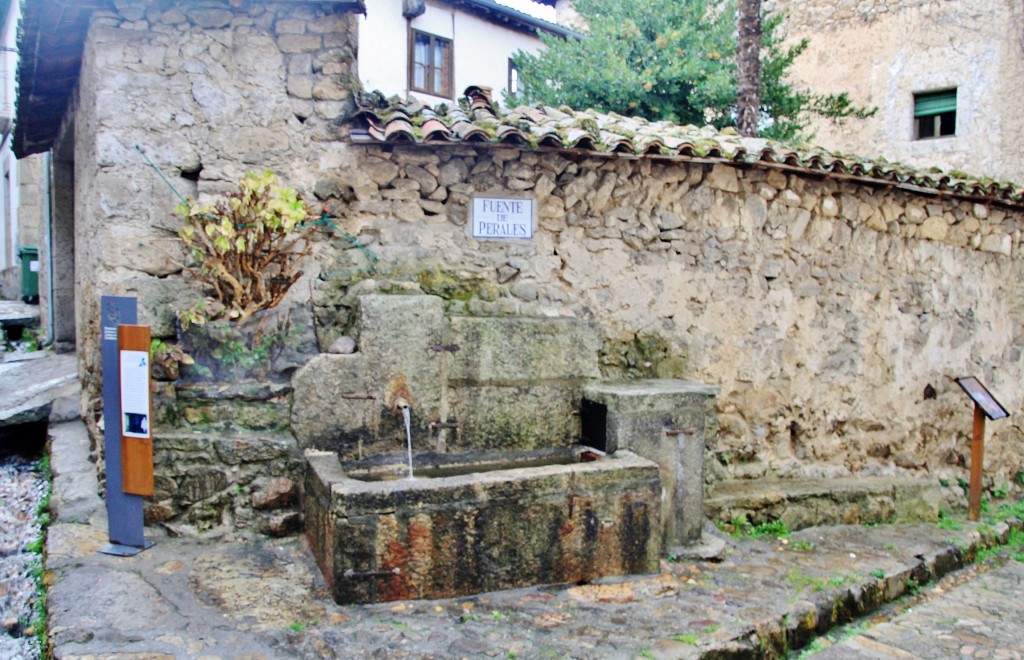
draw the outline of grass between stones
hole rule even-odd
[[[23,629],[35,635],[41,658],[49,657],[48,650],[45,570],[44,557],[46,536],[51,520],[49,511],[53,476],[48,455],[44,455],[37,463],[36,468],[41,474],[45,483],[45,492],[36,509],[36,522],[40,530],[37,538],[26,545],[26,551],[36,555],[32,564],[32,575],[36,593],[34,598],[32,619]]]
[[[729,522],[717,521],[716,526],[719,530],[731,535],[735,538],[744,538],[755,539],[767,537],[781,539],[788,538],[791,533],[785,522],[781,520],[769,521],[755,525],[749,522],[745,516],[740,516]]]

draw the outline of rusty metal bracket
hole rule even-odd
[[[437,344],[439,345],[431,345],[430,350],[437,352],[456,352],[462,349],[459,345],[452,344],[446,345]]]
[[[461,429],[462,426],[460,422],[431,422],[427,425],[430,431],[435,431],[443,429]]]
[[[669,436],[690,435],[694,434],[697,430],[693,428],[686,428],[684,429],[665,429],[665,435]]]
[[[402,574],[399,566],[386,571],[356,571],[353,569],[346,569],[342,575],[345,579],[358,579],[384,577],[392,577]]]

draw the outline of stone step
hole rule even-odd
[[[740,519],[756,524],[780,520],[791,530],[814,526],[840,524],[866,524],[891,522],[936,521],[943,495],[938,481],[904,477],[848,477],[843,478],[791,480],[757,479],[751,480],[727,480],[714,484],[705,496],[704,505],[705,515],[713,521],[728,523]]]
[[[50,351],[38,351],[30,353],[17,354],[15,359],[0,361],[0,427],[12,426],[51,419],[55,406],[58,410],[57,421],[64,421],[77,417],[80,385],[75,354],[56,354]]]
[[[243,382],[232,383],[161,383],[154,394],[155,429],[181,429],[186,435],[194,431],[218,435],[229,434],[237,430],[259,434],[272,432],[288,434],[291,409],[291,385],[268,382]]]
[[[40,309],[38,305],[30,305],[19,301],[5,300],[0,300],[0,326],[5,327],[35,327],[39,325],[40,315]]]

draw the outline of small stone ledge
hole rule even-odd
[[[753,524],[780,519],[792,530],[818,525],[926,521],[937,520],[942,497],[940,485],[929,480],[901,477],[849,477],[836,479],[780,480],[727,480],[713,485],[704,501],[705,515],[713,521],[730,521],[742,518]]]

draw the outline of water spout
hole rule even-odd
[[[411,410],[408,400],[403,397],[399,396],[394,398],[391,404],[392,411],[396,416],[400,414],[403,419],[407,442],[408,464],[409,471],[408,478],[414,479],[413,468],[412,441],[411,440]]]
[[[409,407],[407,404],[401,409],[403,415],[405,428],[407,439],[408,463],[409,474],[408,475],[408,479],[414,479],[413,468],[412,442],[411,439],[411,416]]]

